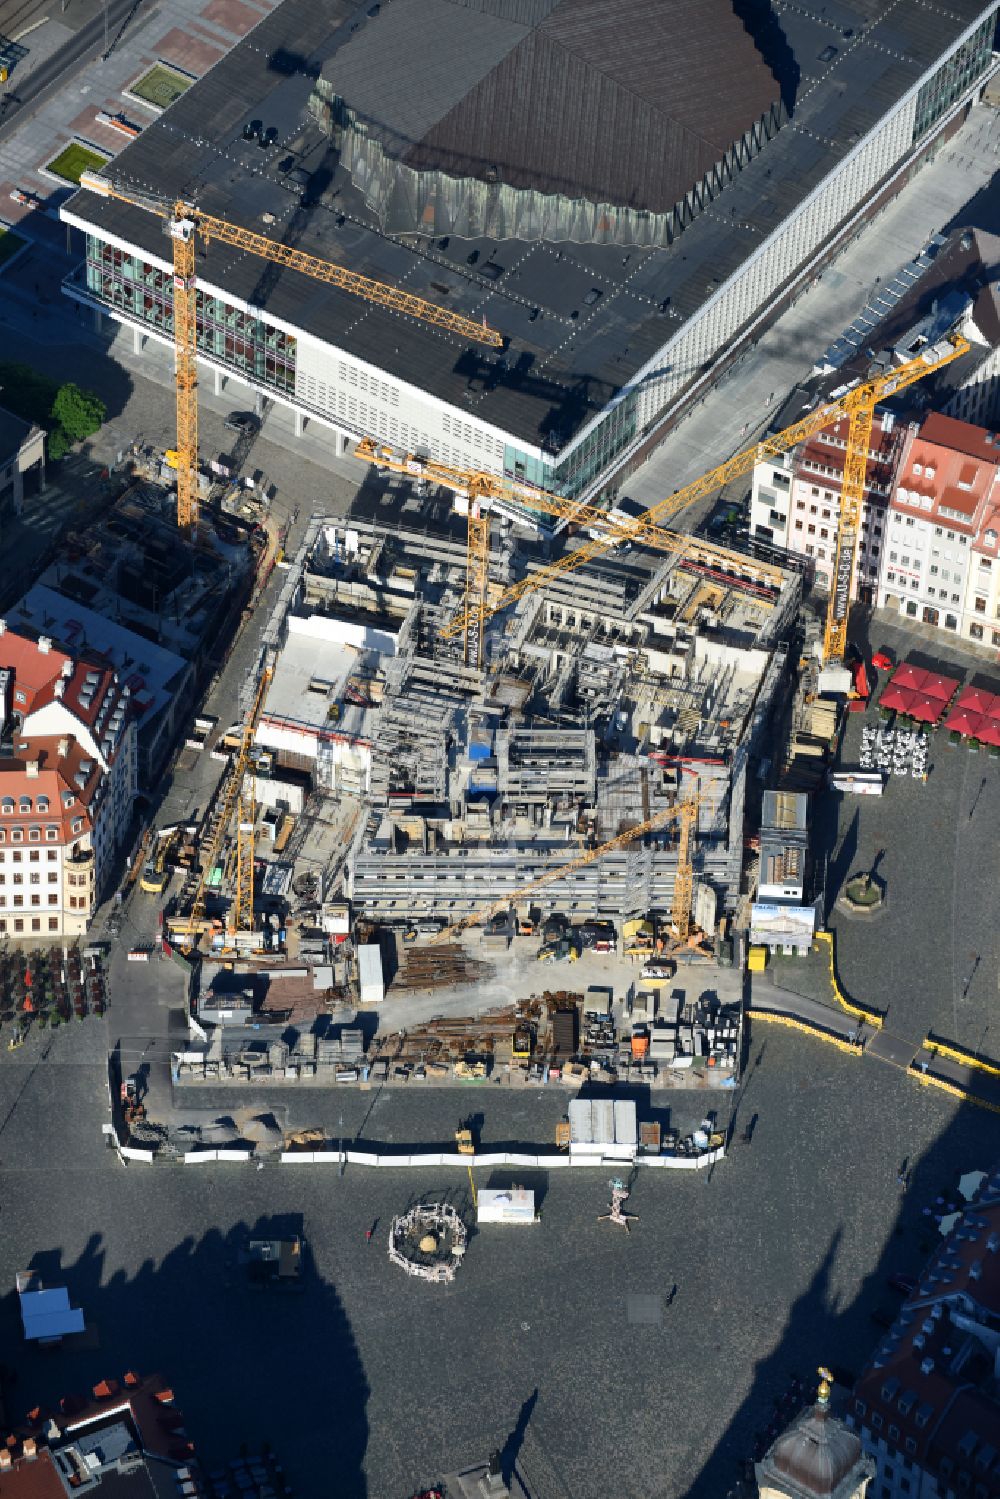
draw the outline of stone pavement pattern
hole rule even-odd
[[[628,1238],[595,1220],[606,1209],[607,1183],[601,1172],[563,1171],[537,1181],[543,1220],[521,1233],[496,1227],[473,1234],[466,1266],[452,1288],[413,1286],[391,1269],[385,1254],[386,1225],[416,1197],[444,1190],[466,1207],[469,1187],[460,1171],[409,1173],[293,1167],[121,1167],[98,1134],[106,1113],[99,1030],[75,1026],[76,1064],[61,1052],[32,1066],[0,1053],[0,1190],[6,1227],[0,1252],[0,1285],[36,1256],[51,1279],[65,1279],[92,1329],[81,1345],[21,1358],[13,1413],[129,1367],[161,1370],[171,1379],[194,1439],[209,1462],[229,1456],[241,1441],[270,1440],[304,1499],[331,1493],[328,1465],[336,1445],[339,1497],[402,1495],[502,1443],[534,1390],[533,1440],[554,1461],[574,1499],[595,1499],[612,1490],[631,1499],[719,1499],[793,1371],[809,1375],[819,1361],[856,1369],[876,1338],[869,1314],[889,1299],[885,1275],[918,1267],[931,1246],[922,1209],[962,1169],[989,1165],[1000,1147],[1000,1120],[926,1094],[893,1068],[871,1067],[802,1038],[757,1031],[740,1117],[758,1115],[753,1147],[738,1146],[711,1174],[642,1174],[629,1205],[640,1217]],[[235,1250],[247,1226],[304,1232],[310,1253],[307,1292],[300,1298],[249,1297],[234,1270]],[[491,1096],[477,1089],[467,1104],[485,1112],[490,1137],[523,1133],[544,1098]],[[441,1120],[453,1105],[432,1094],[398,1093],[383,1104],[399,1133],[419,1138],[427,1115]],[[662,1314],[639,1327],[627,1322],[632,1297],[655,1298]],[[0,1307],[0,1337],[16,1337],[16,1305],[9,1295]],[[901,1195],[895,1179],[905,1158],[913,1185]]]

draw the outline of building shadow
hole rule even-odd
[[[73,1305],[84,1308],[87,1332],[51,1350],[22,1343],[17,1295],[10,1289],[0,1301],[0,1338],[8,1350],[17,1349],[15,1378],[5,1391],[8,1421],[15,1425],[34,1407],[56,1412],[63,1397],[87,1394],[101,1378],[120,1379],[126,1370],[161,1374],[170,1381],[198,1456],[207,1470],[268,1444],[298,1493],[368,1499],[364,1463],[368,1437],[367,1405],[370,1392],[352,1329],[335,1287],[320,1277],[305,1241],[300,1295],[289,1296],[278,1286],[261,1289],[240,1259],[249,1238],[302,1234],[301,1216],[293,1214],[238,1223],[224,1233],[213,1229],[199,1239],[185,1238],[160,1258],[148,1257],[131,1277],[118,1272],[106,1280],[102,1235],[94,1233],[77,1260],[66,1263],[58,1246],[37,1252],[32,1262],[47,1283],[67,1285]]]
[[[695,1481],[678,1499],[755,1499],[757,1489],[750,1477],[750,1465],[815,1397],[819,1364],[832,1368],[838,1385],[835,1404],[843,1415],[850,1410],[850,1390],[902,1307],[902,1296],[889,1285],[889,1277],[901,1271],[915,1276],[942,1242],[926,1207],[938,1197],[954,1198],[960,1173],[973,1167],[988,1168],[1000,1153],[1000,1125],[972,1105],[964,1105],[918,1160],[904,1159],[905,1190],[899,1190],[899,1207],[877,1264],[850,1301],[840,1302],[835,1286],[842,1230],[836,1230],[806,1290],[791,1307],[782,1337],[756,1364],[751,1387]]]

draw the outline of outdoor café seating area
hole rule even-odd
[[[911,773],[922,774],[926,767],[927,738],[921,726],[943,728],[952,747],[963,739],[968,742],[970,749],[987,749],[992,756],[1000,756],[1000,694],[972,685],[961,687],[958,679],[904,662],[893,673],[879,699],[879,711],[886,728],[865,727],[862,753],[862,768],[889,770],[898,759],[901,768],[905,759],[911,759]],[[920,740],[924,762],[919,772],[912,771],[913,745]]]
[[[909,775],[915,779],[924,779],[927,771],[928,737],[922,732],[891,728],[877,728],[872,725],[864,725],[859,765],[863,771],[879,771],[887,775]]]

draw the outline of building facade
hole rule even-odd
[[[16,738],[13,755],[0,759],[0,937],[13,939],[72,938],[85,934],[94,910],[98,886],[93,831],[104,778],[99,767],[74,739]]]
[[[129,688],[111,669],[69,656],[44,635],[36,639],[11,630],[0,620],[0,723],[10,756],[0,763],[0,824],[13,817],[3,840],[7,845],[38,843],[39,850],[9,848],[5,898],[0,904],[0,930],[14,937],[42,935],[76,936],[84,932],[114,866],[115,856],[130,833],[137,779],[137,735]],[[23,863],[40,865],[25,881],[15,866]],[[14,887],[23,883],[40,887],[21,892]]]
[[[978,1197],[954,1220],[952,1228],[855,1386],[850,1422],[877,1468],[871,1499],[996,1499],[1000,1494],[1000,1400],[997,1393],[996,1366],[1000,1324],[1000,1175],[995,1171],[981,1183]]]
[[[915,165],[969,104],[994,67],[993,45],[998,7],[994,0],[961,25],[951,18],[940,34],[942,51],[868,129],[850,133],[813,189],[775,214],[756,247],[719,281],[684,286],[683,296],[660,299],[670,332],[638,367],[623,344],[621,382],[599,410],[580,419],[572,403],[547,434],[535,419],[519,428],[485,420],[471,408],[435,394],[433,377],[408,379],[318,337],[308,327],[238,297],[199,266],[198,344],[218,391],[229,378],[293,411],[298,431],[307,419],[333,431],[338,452],[365,434],[400,448],[424,450],[443,462],[521,477],[573,497],[592,498],[641,461],[681,413],[710,387],[724,366],[755,340],[778,310],[863,227],[866,218],[903,186]],[[164,253],[97,226],[89,196],[61,209],[61,216],[87,236],[85,274],[64,284],[68,294],[134,327],[137,350],[147,337],[169,345],[172,338],[172,268]],[[740,181],[750,183],[759,168],[762,194],[768,151],[782,146],[782,131],[746,168]],[[490,304],[490,314],[503,333],[504,308]],[[681,241],[705,224],[703,215]],[[649,329],[642,327],[642,343],[649,348]]]
[[[996,612],[996,564],[998,477],[1000,473],[1000,446],[987,430],[935,413],[908,427],[888,514],[888,530],[878,582],[877,604],[928,625],[987,644],[1000,625]]]
[[[5,514],[20,515],[24,494],[24,476],[37,466],[41,491],[45,489],[45,435],[42,428],[0,408],[0,516]]]
[[[848,426],[846,416],[794,450],[754,466],[750,510],[750,531],[753,536],[813,560],[817,581],[829,588],[835,560]],[[887,512],[904,433],[888,412],[878,412],[874,420],[866,470],[852,598],[871,601],[876,591],[885,537]]]

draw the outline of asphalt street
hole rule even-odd
[[[463,1173],[294,1167],[122,1167],[99,1136],[107,1108],[100,1061],[101,1021],[68,1029],[47,1061],[0,1053],[0,1202],[2,1210],[0,1337],[18,1347],[13,1272],[34,1262],[84,1309],[89,1331],[78,1344],[50,1352],[19,1351],[13,1414],[132,1367],[168,1376],[198,1448],[210,1463],[265,1437],[276,1448],[300,1496],[401,1496],[505,1442],[526,1400],[531,1403],[526,1457],[543,1452],[575,1499],[594,1499],[612,1490],[631,1499],[718,1499],[734,1486],[738,1467],[794,1371],[808,1377],[821,1361],[855,1371],[876,1339],[870,1312],[894,1300],[885,1275],[918,1267],[934,1241],[922,1209],[963,1169],[990,1165],[1000,1148],[1000,1120],[923,1091],[892,1068],[870,1068],[829,1048],[778,1032],[755,1035],[740,1118],[758,1117],[752,1147],[738,1146],[711,1174],[641,1173],[628,1206],[640,1216],[629,1237],[598,1221],[609,1195],[602,1171],[563,1171],[533,1180],[543,1215],[535,1228],[479,1230],[457,1282],[449,1289],[407,1282],[384,1255],[388,1221],[416,1198],[447,1194],[467,1212],[470,1188]],[[309,1250],[307,1288],[301,1298],[250,1297],[233,1265],[238,1245],[254,1225],[304,1232]],[[489,1137],[519,1135],[532,1121],[533,1100],[475,1092]],[[403,1134],[449,1118],[450,1098],[396,1095],[386,1106]],[[895,1180],[905,1159],[912,1184],[901,1194]]]

